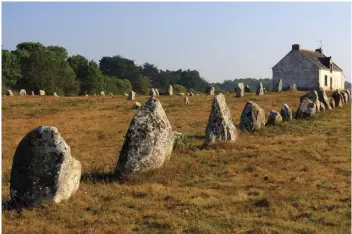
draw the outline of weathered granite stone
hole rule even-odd
[[[19,94],[21,95],[19,96],[26,96],[26,90],[22,89],[21,89]]]
[[[27,205],[33,205],[38,204],[45,200],[58,203],[63,200],[66,200],[78,190],[81,174],[81,163],[71,156],[70,148],[61,136],[56,127],[45,126],[41,126],[32,130],[22,139],[17,148],[13,159],[13,163],[11,172],[10,191],[11,199],[18,204]]]
[[[275,87],[274,86],[274,91],[278,92],[282,92],[282,79],[279,79]]]
[[[46,94],[44,90],[39,90],[39,95],[41,96],[45,96]]]
[[[348,102],[348,95],[345,91],[341,93],[342,99],[343,97],[343,104],[347,104]]]
[[[206,136],[205,144],[212,144],[218,141],[222,141],[235,142],[237,137],[237,132],[235,127],[233,123],[230,111],[227,106],[224,95],[220,93],[214,97],[211,110],[208,121],[205,134]]]
[[[214,96],[215,94],[215,88],[213,87],[208,87],[207,92],[208,95],[210,95]]]
[[[135,92],[131,90],[129,93],[127,100],[135,100],[136,93]]]
[[[327,99],[329,100],[329,105],[331,108],[335,108],[335,100],[331,97]]]
[[[263,86],[261,82],[259,82],[256,92],[256,95],[264,95],[264,91]]]
[[[133,106],[133,109],[139,109],[141,106],[142,105],[138,102],[135,102]]]
[[[155,89],[151,88],[149,92],[149,95],[152,97],[156,97],[156,94]]]
[[[320,106],[321,104],[319,100],[318,92],[316,90],[312,90],[308,92],[304,95],[300,97],[300,101],[304,100],[306,98],[310,99],[311,101],[315,103],[316,108],[316,112],[320,112]]]
[[[276,125],[281,122],[282,122],[282,117],[279,112],[275,111],[276,110],[271,110],[268,116],[268,119],[266,125]]]
[[[283,104],[283,105],[280,112],[281,116],[283,121],[288,121],[292,120],[292,112],[288,105],[287,104]]]
[[[58,97],[57,93],[55,91],[53,94],[54,97]]]
[[[332,98],[334,99],[335,103],[335,107],[342,107],[342,103],[343,105],[342,100],[343,102],[341,94],[339,90],[336,90],[336,91],[332,93]]]
[[[236,97],[243,97],[244,95],[244,84],[242,83],[238,83],[236,89]]]
[[[170,159],[176,135],[175,135],[159,100],[153,97],[152,96],[136,114],[132,120],[125,136],[125,138],[115,171],[116,175],[121,178],[125,175],[132,173],[146,171],[161,167]]]
[[[173,96],[173,89],[172,85],[169,85],[168,90],[168,92],[169,96]]]
[[[13,96],[13,92],[11,90],[7,90],[6,92],[6,96]]]
[[[158,89],[154,89],[156,96],[157,97],[159,97],[159,93]]]
[[[100,94],[100,96],[105,96],[105,92],[101,91]]]
[[[302,100],[301,100],[300,104],[296,112],[295,118],[304,118],[312,116],[315,114],[317,109],[316,105],[312,100],[307,97],[306,97]]]
[[[184,102],[187,106],[189,104],[189,100],[187,96],[186,97],[185,95]]]
[[[319,100],[320,101],[323,106],[324,104],[325,109],[326,109],[330,110],[331,108],[329,104],[329,100],[328,97],[325,92],[323,88],[319,88],[318,93],[317,91]]]
[[[351,99],[351,94],[349,90],[347,89],[346,88],[345,93],[346,93],[348,97],[348,101],[352,100]]]
[[[265,125],[265,114],[263,110],[254,102],[250,101],[248,101],[245,106],[243,111],[241,115],[240,124],[240,128],[243,130],[251,133],[261,128]]]

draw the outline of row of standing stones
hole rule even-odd
[[[13,163],[11,171],[10,190],[11,204],[18,206],[30,206],[39,204],[43,201],[60,202],[69,198],[78,190],[81,174],[81,163],[72,157],[70,148],[61,136],[56,127],[46,126],[39,126],[26,134],[17,147],[13,159]],[[133,118],[127,131],[114,174],[118,180],[122,180],[131,173],[142,172],[162,167],[166,162],[170,160],[175,141],[183,134],[173,130],[160,101],[156,98],[157,94],[154,89],[151,93],[152,97],[139,109]],[[230,111],[226,104],[224,95],[220,93],[213,98],[211,110],[205,132],[205,145],[213,144],[219,141],[235,142],[237,138],[237,131],[232,119]],[[335,91],[329,99],[323,89],[310,91],[300,98],[301,102],[296,112],[295,118],[303,118],[311,116],[317,112],[341,106],[351,100],[351,90],[341,92]],[[242,112],[239,127],[242,131],[252,133],[266,125],[275,125],[282,121],[292,121],[292,112],[287,104],[283,104],[280,113],[274,110],[270,111],[266,124],[264,110],[252,101],[248,101]]]

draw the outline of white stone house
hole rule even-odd
[[[326,90],[344,89],[344,75],[341,68],[334,63],[331,56],[327,57],[323,52],[321,48],[317,49],[314,51],[301,49],[299,44],[294,44],[291,51],[285,56],[272,68],[273,74],[273,87],[275,87],[279,80],[282,79],[283,88],[286,89],[292,84],[296,84],[298,90],[307,90],[322,87]]]

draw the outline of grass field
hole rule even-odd
[[[203,149],[199,149],[204,140],[205,130],[213,97],[201,95],[189,97],[190,105],[184,105],[181,96],[163,96],[159,98],[174,130],[187,134],[184,144],[175,149],[168,164],[160,169],[131,176],[124,185],[109,178],[115,167],[129,123],[137,110],[132,110],[133,101],[127,101],[125,96],[101,97],[41,97],[37,96],[17,97],[2,97],[2,201],[9,199],[10,173],[13,155],[18,144],[25,134],[39,125],[56,126],[71,148],[72,155],[82,163],[82,178],[79,190],[70,199],[59,204],[44,204],[33,209],[2,211],[2,233],[303,233],[350,233],[351,217],[351,178],[351,104],[315,115],[311,118],[286,122],[278,126],[268,126],[253,135],[239,132],[238,140],[233,144],[219,144]],[[234,123],[238,126],[242,110],[248,100],[254,101],[268,113],[271,109],[279,111],[285,102],[295,112],[299,104],[299,97],[306,92],[285,92],[281,93],[268,93],[263,96],[248,94],[243,98],[236,98],[231,94],[225,94],[227,104],[233,117]],[[148,96],[138,96],[136,100],[143,104],[147,101]]]

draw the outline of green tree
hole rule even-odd
[[[2,50],[2,75],[3,85],[10,88],[16,87],[15,86],[17,82],[21,77],[21,70],[19,60],[16,55],[16,54],[7,50]]]

